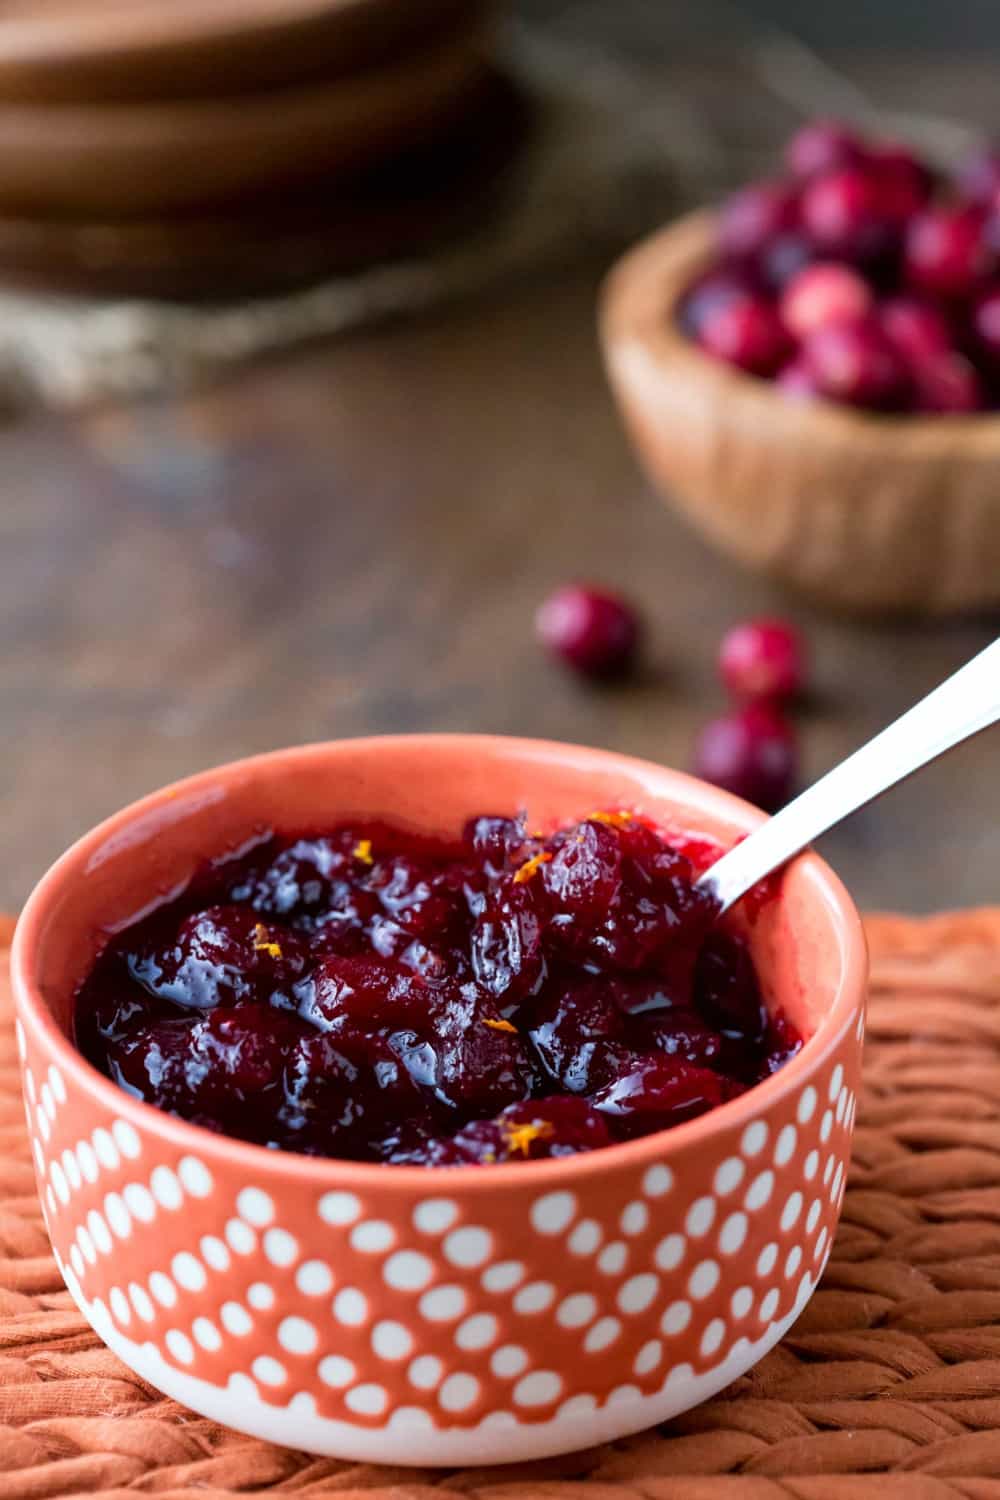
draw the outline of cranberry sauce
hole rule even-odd
[[[76,1030],[80,1049],[97,1067],[135,1097],[218,1132],[282,1149],[365,1161],[453,1166],[562,1156],[650,1133],[704,1113],[775,1071],[802,1043],[783,1020],[768,1018],[745,944],[716,923],[712,904],[693,884],[692,864],[644,819],[625,812],[594,814],[545,838],[516,819],[484,816],[471,820],[460,843],[446,847],[380,825],[339,827],[320,837],[270,841],[242,858],[214,865],[185,895],[114,937],[77,995]]]

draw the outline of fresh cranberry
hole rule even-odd
[[[776,310],[771,303],[762,297],[748,296],[723,303],[706,317],[701,330],[700,341],[703,348],[720,359],[754,374],[769,375],[777,370],[789,351],[789,339]]]
[[[955,175],[955,182],[960,195],[970,203],[985,205],[992,203],[1000,191],[1000,151],[993,146],[976,150],[961,164]]]
[[[754,261],[763,288],[773,294],[780,294],[790,281],[816,258],[815,250],[810,241],[799,229],[776,235],[763,246]]]
[[[933,304],[910,297],[901,296],[888,299],[881,304],[877,314],[882,330],[897,352],[909,363],[917,363],[942,353],[951,346],[952,338],[951,328],[943,313]]]
[[[810,365],[802,355],[798,355],[782,367],[775,378],[775,383],[788,398],[799,401],[813,400],[823,394]]]
[[[687,292],[679,308],[678,321],[683,331],[692,339],[698,340],[706,320],[728,302],[754,294],[758,289],[744,268],[716,267],[702,276]]]
[[[778,810],[792,795],[797,769],[796,741],[790,726],[768,706],[751,704],[712,721],[703,730],[696,745],[694,769],[696,775],[771,812]]]
[[[761,618],[735,626],[726,633],[721,643],[719,655],[719,671],[724,684],[735,699],[779,701],[791,697],[801,690],[805,674],[804,652],[799,634],[789,625],[780,619]]]
[[[570,583],[558,589],[543,602],[536,615],[536,631],[543,645],[567,664],[582,674],[597,677],[607,677],[624,674],[633,664],[639,642],[640,626],[636,611],[620,597],[598,587]]]
[[[1000,287],[994,286],[985,291],[973,306],[971,317],[971,327],[973,336],[980,354],[994,371],[1000,368]]]
[[[718,218],[717,235],[722,254],[736,259],[753,256],[778,234],[794,227],[797,219],[797,194],[784,184],[762,182],[743,188],[723,203]]]
[[[882,209],[892,222],[903,225],[927,204],[934,190],[934,177],[929,168],[910,149],[898,144],[887,144],[869,150],[869,165],[880,185]]]
[[[786,164],[793,175],[801,180],[839,169],[857,165],[865,159],[866,153],[859,137],[851,128],[837,121],[820,119],[806,124],[793,136],[786,150]]]
[[[817,329],[803,341],[803,354],[811,369],[821,394],[833,400],[860,407],[875,409],[892,409],[900,404],[905,392],[907,372],[897,353],[874,318],[827,325]]]
[[[797,339],[802,339],[811,332],[830,323],[860,318],[867,314],[873,306],[873,297],[869,285],[854,269],[835,263],[822,262],[810,265],[791,281],[781,299],[780,312],[785,324]]]
[[[892,249],[896,235],[884,186],[875,172],[866,167],[847,167],[822,174],[809,182],[803,193],[801,209],[803,225],[818,250],[833,259],[864,263],[879,259]]]
[[[991,257],[983,238],[983,217],[978,208],[940,206],[927,209],[913,218],[906,232],[904,256],[904,273],[910,284],[919,291],[947,299],[964,298],[973,295],[991,268]]]
[[[922,360],[915,368],[913,374],[917,408],[923,412],[946,414],[965,414],[980,411],[985,404],[985,392],[979,376],[970,361],[957,352],[949,350]]]

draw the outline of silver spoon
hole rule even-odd
[[[969,737],[1000,720],[1000,643],[998,639],[914,706],[729,851],[701,876],[697,885],[713,894],[723,911],[828,829],[908,776]]]

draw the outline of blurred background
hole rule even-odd
[[[997,634],[991,611],[846,617],[728,558],[668,506],[643,474],[608,389],[595,327],[598,290],[614,261],[637,237],[776,168],[784,140],[813,115],[837,115],[912,144],[945,166],[1000,130],[996,77],[1000,14],[987,0],[800,6],[789,0],[518,0],[501,7],[411,0],[271,0],[203,6],[50,0],[6,8],[0,22],[0,808],[5,833],[0,905],[15,910],[51,859],[99,818],[170,779],[255,751],[327,737],[432,729],[490,731],[592,743],[687,767],[699,728],[726,704],[715,666],[720,638],[733,623],[767,613],[791,621],[809,646],[808,693],[796,713],[802,782],[811,781]],[[985,735],[827,837],[824,850],[863,906],[918,911],[1000,901],[1000,837],[993,826],[998,740]],[[640,664],[625,681],[595,684],[562,669],[534,639],[536,606],[557,585],[582,577],[622,592],[646,621]]]

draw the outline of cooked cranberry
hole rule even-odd
[[[547,900],[543,884],[536,876],[523,882],[513,877],[503,880],[487,902],[471,934],[471,961],[476,980],[496,999],[506,1005],[516,1003],[536,992],[545,976],[546,969],[543,939],[548,919]]]
[[[788,336],[774,306],[762,296],[748,296],[726,302],[708,315],[702,325],[700,340],[702,347],[715,356],[751,373],[766,375],[773,373],[780,365],[790,350]]]
[[[799,178],[808,178],[840,168],[856,165],[865,159],[866,152],[858,135],[847,126],[837,121],[820,119],[806,124],[793,136],[786,150],[786,163],[793,175]]]
[[[431,861],[408,854],[395,854],[376,861],[368,880],[369,889],[377,896],[385,912],[398,927],[411,937],[447,942],[461,935],[468,918],[468,908],[464,894],[466,871],[459,865],[443,872]]]
[[[791,697],[801,690],[805,674],[804,652],[801,639],[793,627],[779,619],[761,618],[735,626],[726,633],[721,643],[719,655],[719,670],[724,684],[735,698],[746,700],[779,700]]]
[[[279,1085],[286,1053],[295,1035],[293,1024],[265,1006],[247,1005],[234,1009],[219,1007],[195,1020],[166,1017],[130,1033],[110,1047],[107,1053],[110,1076],[138,1097],[163,1109],[184,1115],[203,1110],[229,1110]]]
[[[546,836],[505,815],[476,818],[455,844],[422,840],[382,826],[272,843],[198,877],[184,897],[113,939],[79,993],[76,1018],[77,1041],[96,1065],[138,1098],[209,1129],[272,1147],[363,1161],[449,1166],[555,1157],[599,1147],[677,1123],[730,1098],[780,1065],[799,1040],[784,1023],[762,1025],[752,964],[745,949],[726,943],[714,903],[694,882],[693,854],[703,867],[719,851],[689,836],[674,848],[645,816],[611,808]]]
[[[894,246],[896,231],[885,189],[877,174],[866,167],[849,167],[822,174],[809,182],[803,193],[801,210],[803,225],[819,251],[828,256],[853,262],[867,262],[878,259]]]
[[[830,323],[860,318],[869,312],[873,304],[872,292],[867,282],[852,268],[835,263],[823,262],[810,265],[792,280],[781,298],[780,311],[784,322],[797,339],[801,339],[814,330]]]
[[[469,821],[463,832],[463,840],[483,864],[489,876],[496,878],[510,869],[528,841],[523,818],[510,818],[495,816],[483,816]]]
[[[752,704],[710,722],[703,730],[696,745],[694,767],[696,775],[757,805],[773,813],[788,800],[793,791],[797,768],[795,740],[791,726],[766,705]]]
[[[760,1040],[766,1030],[767,1014],[762,1001],[755,971],[745,942],[719,929],[708,936],[701,951],[694,973],[694,1001],[701,1012],[716,1028],[734,1033],[752,1041]]]
[[[933,304],[910,297],[902,296],[888,299],[880,305],[878,315],[882,330],[899,354],[909,363],[917,363],[946,351],[952,344],[952,333],[948,322],[941,311]]]
[[[946,414],[960,414],[981,411],[985,404],[985,392],[980,378],[972,364],[962,354],[949,350],[928,357],[915,366],[913,374],[917,408],[923,412]]]
[[[622,674],[633,664],[639,640],[640,628],[637,612],[621,598],[600,588],[587,585],[571,584],[559,588],[542,603],[536,615],[536,631],[543,645],[567,664],[584,675],[606,677]]]
[[[137,947],[126,954],[130,971],[149,993],[180,1006],[204,1009],[269,995],[291,984],[304,966],[297,935],[286,928],[262,923],[250,907],[232,905],[207,908],[182,920],[174,940]]]
[[[626,1021],[604,981],[596,979],[578,979],[550,992],[534,1006],[529,1035],[546,1071],[564,1089],[572,1094],[589,1093],[615,1073],[616,1059],[626,1038]]]
[[[985,205],[993,202],[1000,191],[1000,152],[994,146],[976,150],[962,163],[955,175],[956,185],[961,195],[971,203]]]
[[[663,1128],[706,1112],[724,1100],[723,1082],[717,1073],[679,1058],[656,1054],[636,1057],[630,1068],[591,1097],[592,1106],[622,1125],[646,1134],[653,1120],[655,1128]]]
[[[297,985],[298,1013],[313,1026],[322,1031],[370,1031],[393,1025],[401,1026],[427,1019],[435,994],[424,980],[391,961],[358,955],[323,959],[308,977]]]
[[[326,1154],[355,1156],[367,1140],[379,1138],[391,1121],[426,1117],[432,1107],[432,1099],[421,1089],[402,1060],[394,1054],[386,1037],[376,1036],[346,1047],[340,1038],[316,1032],[300,1037],[289,1051],[284,1074],[284,1102],[280,1118],[292,1141],[311,1142]]]
[[[611,826],[590,820],[582,823],[574,834],[565,840],[540,871],[557,920],[589,926],[601,918],[618,892],[621,876],[621,849],[618,835]]]
[[[354,881],[371,864],[370,840],[364,840],[351,829],[345,829],[335,838],[303,839],[280,851],[253,883],[249,893],[251,903],[257,911],[286,918],[309,918],[318,912],[325,918],[351,907],[359,894]]]
[[[978,208],[941,206],[927,209],[912,219],[905,236],[904,272],[911,285],[921,292],[950,299],[972,296],[991,269],[993,260],[984,241],[982,215]]]
[[[680,306],[678,313],[678,322],[685,333],[695,340],[699,339],[704,322],[717,310],[728,302],[754,294],[757,288],[745,269],[721,268],[716,267],[701,277],[688,291]]]
[[[453,1009],[451,1015],[437,1018],[429,1044],[434,1054],[433,1087],[438,1098],[466,1119],[495,1112],[531,1093],[534,1075],[525,1039],[514,1025],[472,1001]]]
[[[765,183],[751,185],[739,191],[723,203],[719,213],[717,232],[720,247],[724,255],[736,258],[753,256],[778,234],[794,227],[797,217],[797,194],[783,183]]]
[[[874,318],[832,324],[818,328],[803,341],[803,353],[822,395],[839,402],[871,409],[892,409],[900,404],[905,394],[907,373],[900,358]]]
[[[1000,287],[989,288],[976,302],[971,312],[971,323],[972,333],[981,355],[994,370],[1000,367]]]

